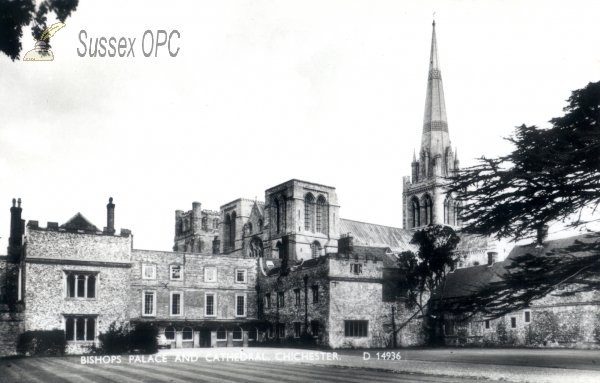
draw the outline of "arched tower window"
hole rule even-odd
[[[314,199],[313,194],[309,193],[305,196],[304,201],[305,223],[304,227],[306,231],[313,231],[313,215],[314,203]]]
[[[325,203],[326,204],[325,198],[323,196],[319,196],[317,200],[316,209],[316,232],[320,233],[324,233],[325,231],[326,215]]]
[[[264,220],[260,219],[258,221],[258,231],[261,232],[263,231],[263,221]]]
[[[231,225],[231,217],[228,213],[225,218],[224,226],[223,231],[224,229],[223,237],[225,242],[224,244],[227,251],[230,247],[230,243],[229,241],[230,237]]]
[[[318,241],[314,241],[311,245],[311,252],[312,258],[316,258],[320,256],[321,254],[321,246],[319,242]]]
[[[253,226],[251,222],[248,222],[248,233],[250,236],[253,232]]]
[[[236,220],[237,216],[235,210],[231,215],[230,235],[230,246],[232,250],[235,249],[236,229]]]
[[[454,205],[454,224],[455,226],[459,226],[459,217],[461,208],[459,202],[456,202]]]
[[[448,197],[444,202],[444,224],[448,225],[452,225],[453,223],[451,219],[452,211],[452,202]]]
[[[281,230],[281,208],[279,200],[276,198],[274,199],[275,211],[275,223],[276,231],[278,234]]]
[[[412,226],[414,228],[420,226],[420,205],[418,200],[415,196],[412,200],[411,206]]]
[[[423,199],[424,216],[425,220],[424,225],[428,225],[433,223],[432,210],[433,212],[433,205],[431,197],[429,195],[425,195]]]
[[[207,217],[203,217],[202,220],[202,228],[203,230],[207,230],[208,228],[208,222]]]
[[[216,217],[214,220],[213,218],[213,227],[214,229],[218,229],[218,225],[219,221]]]

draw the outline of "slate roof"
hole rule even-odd
[[[543,243],[543,247],[537,248],[535,243],[531,243],[523,246],[515,246],[504,261],[495,263],[490,267],[486,265],[475,266],[458,269],[447,275],[446,284],[444,295],[447,298],[453,298],[467,296],[478,291],[485,286],[493,282],[500,281],[502,276],[506,271],[505,266],[511,265],[512,261],[518,257],[526,254],[530,254],[540,256],[544,256],[549,253],[562,252],[568,252],[572,249],[576,248],[578,244],[600,243],[600,233],[590,233],[571,237],[547,241]],[[583,256],[590,255],[591,251],[577,251],[569,253],[578,256]]]
[[[340,235],[350,233],[354,240],[355,245],[390,248],[393,252],[400,253],[408,250],[417,251],[417,247],[409,243],[415,231],[398,228],[344,219],[340,219],[339,231]],[[460,236],[461,240],[458,245],[456,251],[462,253],[477,252],[485,250],[495,246],[491,238],[480,236],[464,234]]]
[[[62,228],[77,230],[81,230],[98,231],[97,227],[94,225],[86,218],[79,212],[71,218],[65,223],[60,226]]]

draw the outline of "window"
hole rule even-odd
[[[165,338],[168,340],[175,340],[175,328],[173,327],[167,327],[165,330]]]
[[[243,331],[240,327],[236,327],[233,331],[233,340],[235,341],[239,341],[243,340]]]
[[[69,298],[79,298],[92,299],[96,298],[96,287],[97,273],[86,273],[66,272],[67,290],[65,295]]]
[[[318,241],[314,241],[311,245],[311,252],[312,258],[316,258],[320,256],[321,254],[321,247],[319,242]]]
[[[258,332],[257,328],[253,327],[255,328],[251,328],[248,332],[248,339],[249,341],[253,341],[258,340]]]
[[[294,291],[294,295],[295,301],[294,299],[295,305],[296,306],[300,306],[300,289],[295,289]]]
[[[517,322],[516,317],[512,317],[510,318],[511,320],[511,328],[516,328],[517,326]]]
[[[227,332],[225,328],[222,327],[218,329],[216,334],[217,336],[217,340],[226,340],[227,338]]]
[[[189,327],[184,327],[182,333],[182,340],[185,341],[189,341],[193,340],[193,330]]]
[[[485,329],[488,330],[490,329],[490,320],[485,320]]]
[[[156,279],[156,265],[144,265],[146,264],[142,265],[142,279]]]
[[[319,335],[319,322],[317,321],[311,321],[311,331],[312,335],[316,337],[317,336]]]
[[[285,325],[284,323],[280,323],[278,324],[277,325],[277,337],[280,338],[285,338]]]
[[[246,299],[245,295],[236,295],[236,316],[241,317],[246,316]]]
[[[270,293],[266,293],[264,298],[265,298],[264,306],[266,309],[270,309],[271,307],[271,295]]]
[[[345,337],[367,337],[368,333],[368,321],[362,320],[346,320],[345,323]]]
[[[229,244],[230,250],[234,250],[235,249],[236,229],[236,222],[237,216],[235,211],[231,214],[230,233]]]
[[[277,299],[278,307],[283,309],[285,301],[284,298],[284,292],[278,292],[277,295]]]
[[[183,293],[179,292],[171,292],[170,297],[171,303],[170,301],[171,311],[171,316],[181,316],[183,311]]]
[[[214,219],[213,220],[213,229],[218,229],[219,220],[216,218]]]
[[[202,220],[202,228],[203,230],[207,230],[208,228],[208,224],[207,217],[203,217]]]
[[[243,269],[239,269],[237,270],[236,271],[236,283],[246,283],[247,281],[247,270]]]
[[[358,274],[362,274],[362,264],[352,264],[351,263],[350,268],[351,273],[358,275]]]
[[[183,278],[183,266],[179,265],[171,265],[170,268],[170,279],[173,280],[182,280]]]
[[[94,341],[96,336],[96,316],[67,316],[65,322],[65,335],[67,341]]]
[[[206,267],[205,270],[205,282],[216,282],[217,280],[217,268],[215,267]]]
[[[259,232],[262,232],[263,230],[263,220],[261,219],[259,219],[258,223],[259,229],[258,227]]]
[[[276,253],[277,258],[282,259],[283,259],[284,254],[283,253],[283,249],[282,251],[283,246],[281,242],[277,242],[276,246],[276,250],[277,254]]]
[[[216,316],[216,295],[207,293],[205,296],[205,316]]]
[[[156,314],[156,292],[152,291],[144,291],[143,293],[142,306],[142,316],[155,316]]]
[[[433,223],[432,218],[432,210],[433,204],[430,196],[426,195],[423,200],[423,204],[425,216],[425,225],[428,225]]]
[[[527,323],[531,323],[531,312],[529,311],[525,311],[524,314],[524,322]]]
[[[274,333],[272,324],[269,324],[268,328],[267,329],[267,335],[269,338],[273,338],[274,337]]]
[[[412,207],[411,205],[412,211],[412,227],[414,228],[420,226],[420,205],[418,200],[415,196],[412,201]]]
[[[299,338],[301,334],[301,323],[299,322],[294,322],[294,336],[295,338]]]
[[[316,232],[320,233],[324,233],[325,232],[324,228],[325,228],[324,222],[325,222],[323,215],[323,214],[325,210],[325,200],[323,196],[319,196],[317,200],[316,211]]]
[[[248,226],[248,233],[250,236],[253,232],[253,226],[251,222],[249,222],[247,228]]]
[[[313,303],[318,303],[319,301],[319,286],[317,285],[311,287],[312,291],[313,301]]]
[[[312,214],[314,207],[314,198],[312,194],[308,193],[305,197],[304,201],[305,213],[304,220],[305,218],[305,231],[313,231],[313,214]]]

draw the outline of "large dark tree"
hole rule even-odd
[[[515,150],[506,156],[491,158],[482,157],[476,165],[459,171],[448,186],[448,193],[454,193],[464,206],[460,214],[464,224],[461,232],[487,235],[515,240],[534,236],[542,226],[573,218],[569,225],[577,226],[587,223],[580,215],[585,208],[595,209],[600,202],[600,82],[588,84],[585,88],[573,91],[563,116],[551,119],[552,128],[546,129],[524,125],[517,127],[514,136],[506,138],[515,145]]]
[[[78,0],[44,0],[36,7],[36,0],[0,0],[0,51],[4,53],[14,61],[19,59],[22,48],[23,28],[31,24],[32,26],[32,34],[35,39],[39,39],[42,32],[47,26],[47,15],[51,12],[55,13],[56,17],[59,21],[64,22],[78,6]]]
[[[425,318],[425,324],[429,331],[429,342],[436,343],[436,330],[443,321],[443,295],[447,273],[452,270],[458,259],[459,255],[454,252],[460,240],[452,227],[440,225],[430,225],[415,232],[410,243],[418,246],[417,252],[407,251],[400,254],[398,261],[400,276],[407,294],[406,306],[410,309],[417,309],[415,315],[395,331],[400,330],[420,313],[420,317]],[[434,292],[436,293],[435,299],[432,299]]]
[[[600,241],[597,234],[588,234],[575,240],[565,241],[562,248],[540,243],[544,225],[565,221],[574,228],[597,219],[582,218],[582,213],[587,209],[594,212],[600,202],[600,82],[588,84],[585,88],[573,91],[563,116],[551,119],[552,128],[545,129],[524,125],[517,127],[515,135],[507,139],[515,145],[515,150],[506,156],[490,159],[482,157],[475,166],[459,171],[448,186],[448,192],[455,193],[464,206],[461,215],[464,225],[460,232],[486,235],[514,240],[537,236],[537,246],[522,247],[486,284],[471,286],[472,294],[456,301],[449,311],[456,314],[481,312],[497,317],[512,311],[528,307],[530,303],[549,294],[568,295],[598,289],[600,272]]]

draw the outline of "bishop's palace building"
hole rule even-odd
[[[173,252],[134,249],[129,229],[114,230],[115,203],[108,201],[106,227],[99,229],[79,213],[65,223],[48,222],[44,228],[36,220],[22,221],[21,201],[13,201],[8,255],[0,258],[0,282],[3,288],[0,309],[0,355],[14,354],[17,335],[28,330],[64,330],[69,353],[86,353],[112,323],[154,323],[175,348],[247,346],[261,342],[284,342],[309,335],[318,345],[333,347],[383,347],[392,345],[393,331],[415,313],[406,309],[397,275],[397,254],[408,249],[415,229],[434,223],[459,227],[458,206],[442,189],[442,178],[460,167],[457,155],[451,148],[434,24],[421,145],[417,156],[413,155],[411,176],[404,177],[402,229],[344,219],[334,187],[293,179],[265,190],[264,202],[242,198],[223,204],[218,211],[204,210],[199,202],[193,202],[191,211],[176,211]],[[566,301],[546,297],[530,309],[493,320],[481,316],[467,323],[445,324],[447,342],[479,343],[499,341],[501,327],[512,335],[516,344],[526,344],[528,331],[536,326],[536,319],[553,315],[559,326],[577,324],[577,336],[556,338],[563,343],[594,343],[593,328],[598,326],[598,295],[575,296]],[[488,280],[504,267],[497,259],[497,244],[484,237],[462,236],[459,246],[460,262],[448,278],[448,297],[467,293],[465,286],[476,280]],[[415,319],[397,333],[396,344],[402,346],[425,344],[423,322]],[[549,247],[565,244],[550,240],[543,245]],[[522,253],[527,247],[516,246],[513,252]]]

